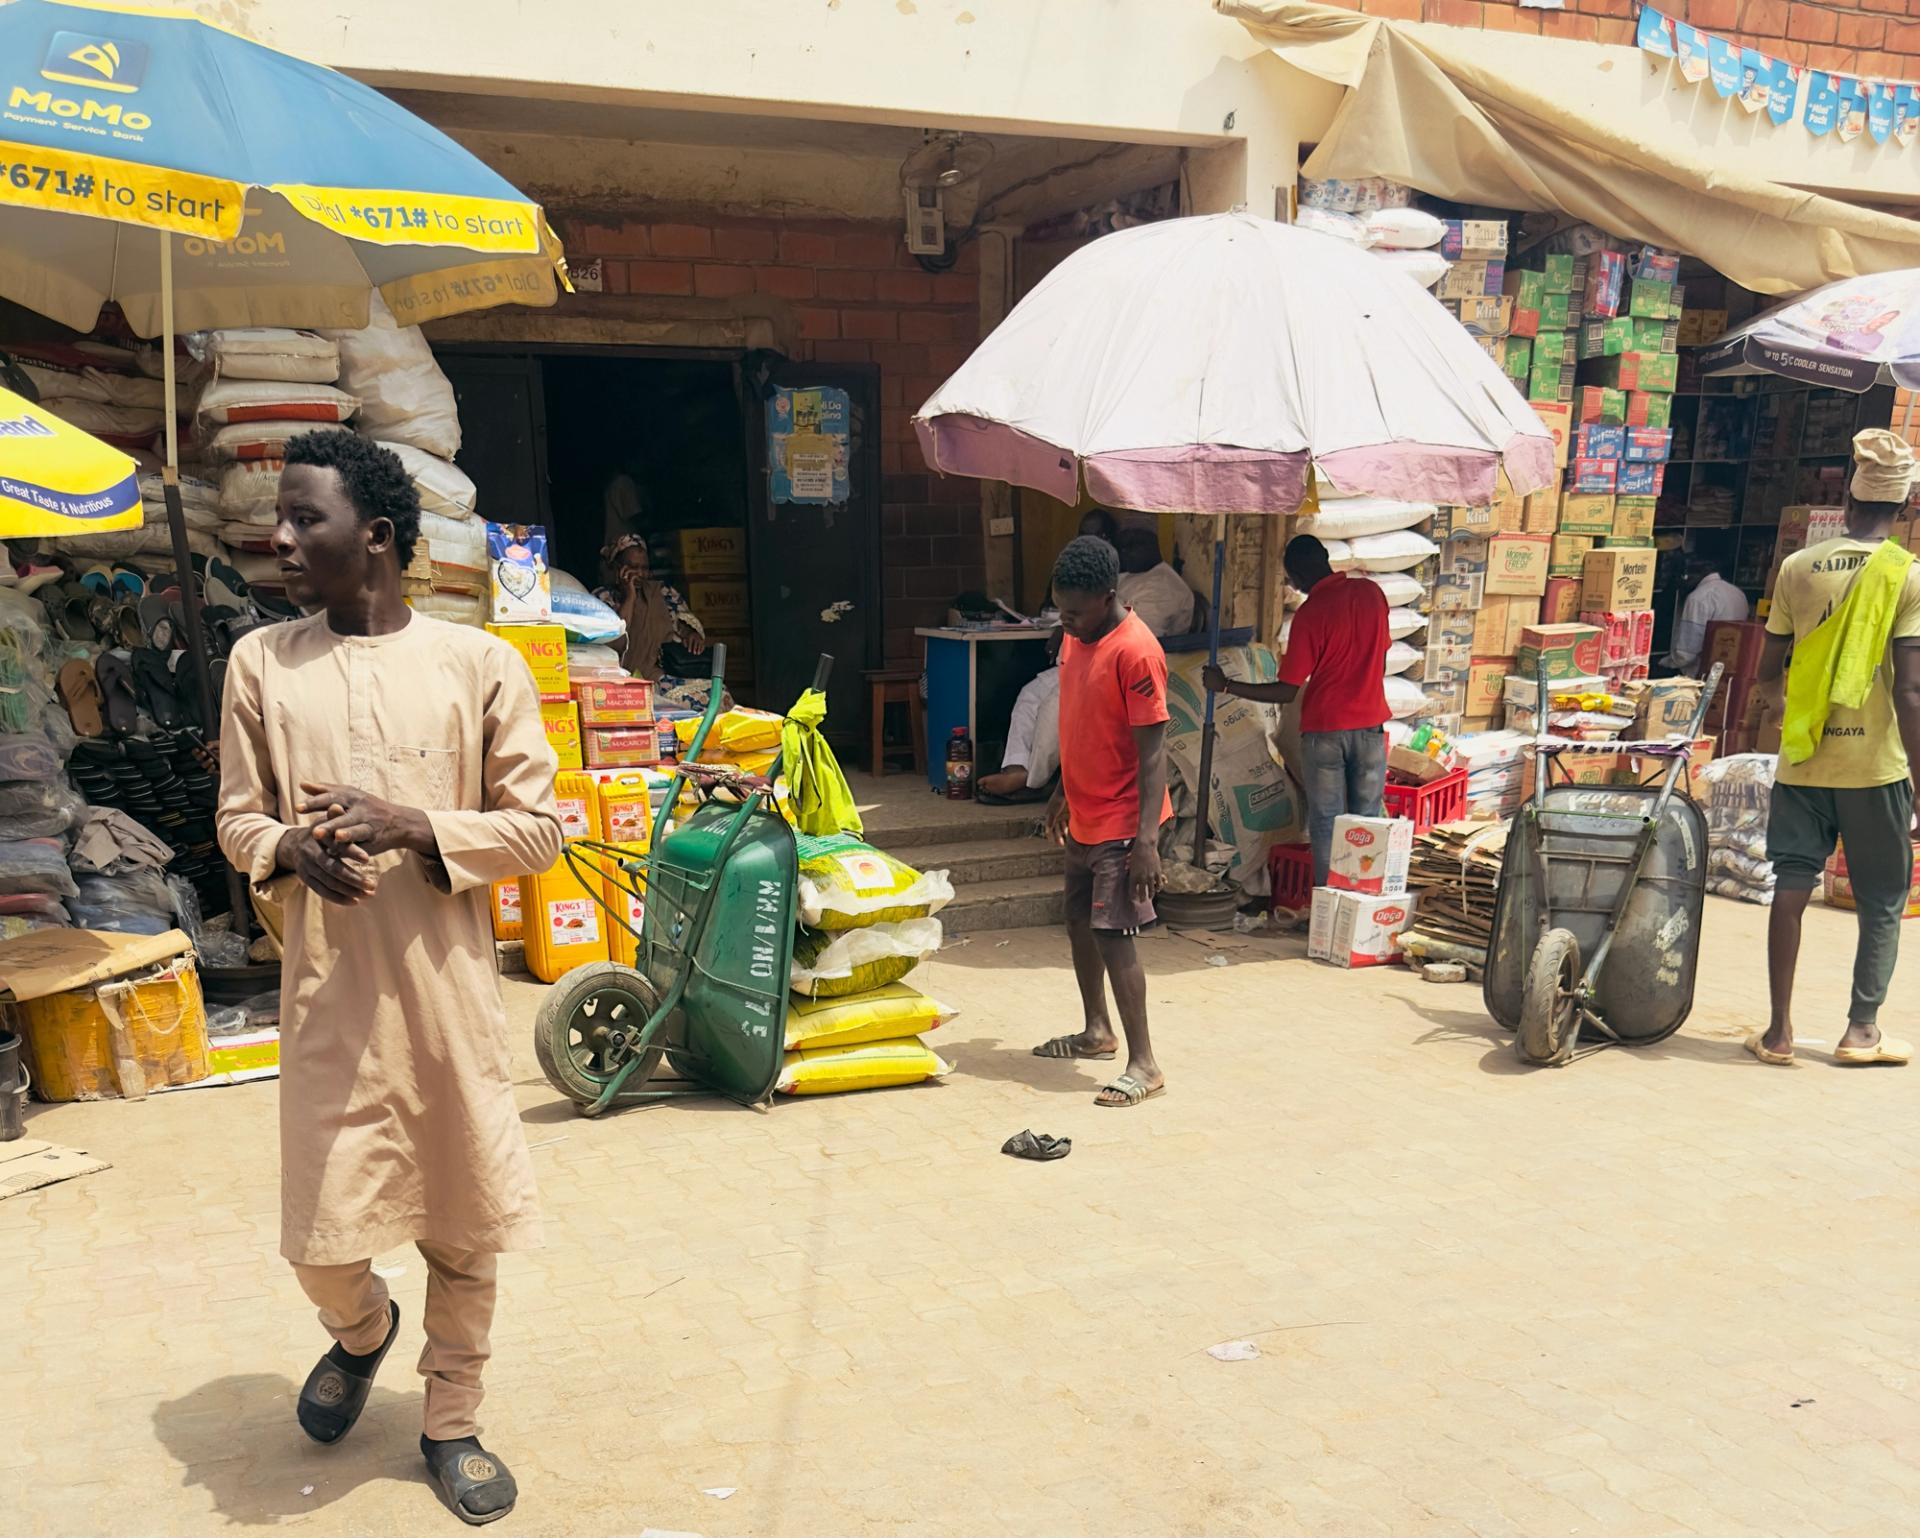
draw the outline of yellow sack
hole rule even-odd
[[[811,929],[842,930],[929,917],[947,904],[954,894],[946,871],[922,873],[852,836],[838,835],[818,837],[802,834],[797,839],[799,862],[798,906],[800,923]]]
[[[740,706],[719,714],[702,749],[702,762],[734,761],[737,755],[767,751],[769,764],[780,746],[783,716]],[[689,717],[675,722],[675,731],[683,752],[691,746],[700,723],[700,717]]]
[[[849,931],[827,932],[802,929],[796,932],[790,975],[790,988],[805,997],[838,998],[871,992],[898,981],[928,955],[939,951],[943,935],[938,919],[917,919],[895,924],[879,924]]]
[[[905,1039],[786,1053],[776,1087],[777,1092],[798,1095],[825,1094],[912,1084],[943,1076],[953,1068],[915,1037]]]
[[[902,984],[894,984],[854,996],[793,1000],[788,1005],[784,1044],[787,1050],[814,1050],[904,1038],[935,1029],[953,1017],[953,1012],[922,993]]]

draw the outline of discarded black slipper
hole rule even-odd
[[[1072,1150],[1071,1138],[1057,1138],[1044,1134],[1037,1134],[1029,1130],[1023,1130],[1004,1142],[1001,1152],[1014,1157],[1037,1161],[1048,1161],[1066,1157]]]
[[[400,1315],[398,1303],[390,1303],[391,1325],[385,1341],[371,1358],[349,1358],[344,1362],[345,1350],[337,1345],[317,1362],[296,1400],[296,1416],[301,1427],[312,1440],[324,1444],[336,1443],[352,1429],[368,1400],[375,1375],[398,1334]]]

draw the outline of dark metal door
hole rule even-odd
[[[811,681],[818,653],[831,653],[836,660],[828,685],[827,735],[843,757],[864,739],[868,691],[862,673],[882,655],[880,562],[880,436],[878,370],[870,366],[800,364],[756,353],[742,364],[750,474],[749,563],[757,699],[768,709],[783,710]],[[845,442],[831,453],[844,456],[844,474],[825,492],[827,465],[814,453],[785,461],[796,400],[804,414],[811,392],[840,392],[846,403]],[[804,496],[829,495],[826,501],[780,500],[786,492]]]
[[[523,522],[551,528],[548,488],[545,407],[540,360],[529,355],[507,356],[444,351],[435,356],[456,394],[462,428],[462,445],[455,462],[474,481],[478,491],[477,516],[493,522]]]

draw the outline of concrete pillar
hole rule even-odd
[[[1017,607],[1015,547],[1017,537],[1012,486],[1003,481],[981,482],[980,513],[986,592]],[[980,235],[979,288],[979,334],[982,340],[998,326],[1014,303],[1016,226],[997,224],[987,226]]]

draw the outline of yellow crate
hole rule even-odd
[[[148,1090],[200,1081],[210,1073],[205,1008],[198,975],[190,957],[181,957],[148,981],[117,980],[17,1004],[34,1091],[43,1099],[58,1102],[143,1096]],[[99,997],[107,989],[125,1024],[125,1075],[140,1082],[125,1082],[113,1019]]]

